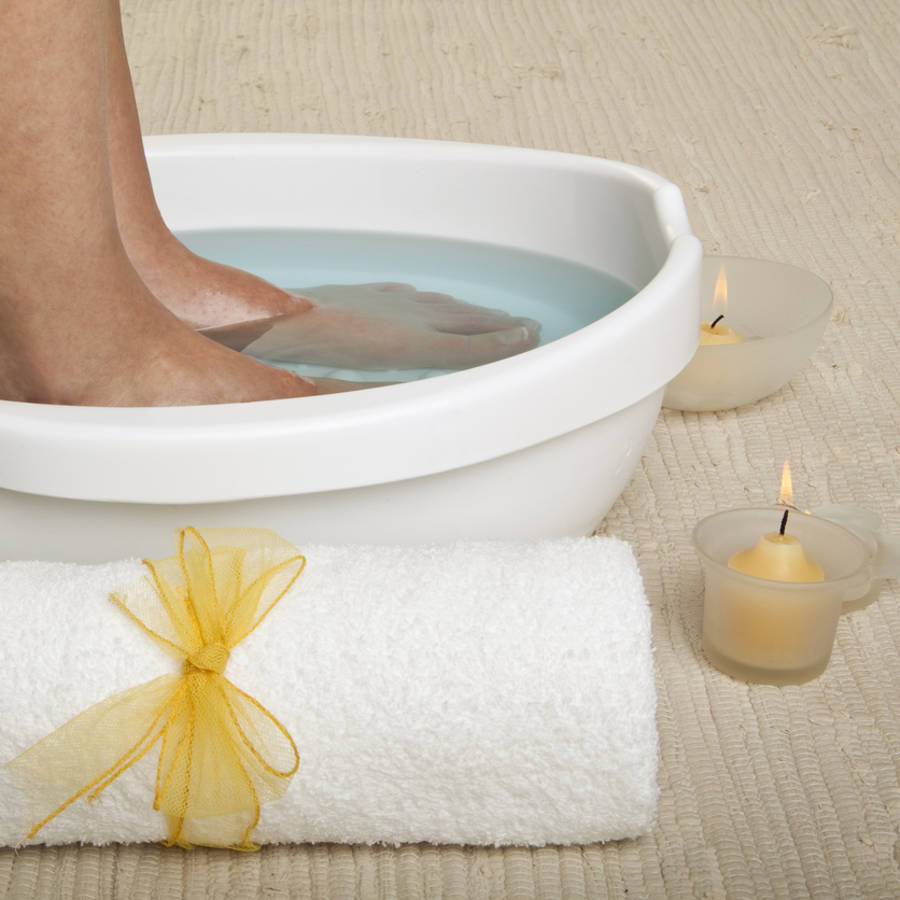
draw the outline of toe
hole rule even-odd
[[[434,367],[455,368],[463,368],[479,365],[511,356],[536,347],[539,339],[539,333],[523,325],[519,325],[508,329],[486,333],[468,335],[443,333],[436,337],[436,356],[442,361],[433,363]]]
[[[465,335],[477,335],[498,332],[505,332],[514,331],[516,327],[525,328],[530,334],[539,335],[541,328],[539,323],[534,320],[518,317],[513,317],[505,314],[501,316],[493,315],[469,314],[443,318],[441,321],[432,323],[432,327],[441,332]]]
[[[463,305],[461,301],[446,293],[434,292],[417,292],[414,299],[418,302],[431,304],[459,306]]]
[[[393,282],[380,282],[363,285],[377,291],[388,292],[413,293],[416,292],[415,286],[407,283]]]

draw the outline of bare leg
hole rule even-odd
[[[137,274],[124,249],[117,226],[107,149],[107,52],[109,28],[109,0],[5,0],[0,6],[0,339],[0,399],[99,405],[164,405],[210,403],[308,395],[316,391],[309,383],[240,355],[196,334],[155,299]]]
[[[385,311],[379,285],[361,285],[358,290],[325,286],[291,295],[252,275],[196,256],[173,236],[162,219],[154,197],[142,145],[139,121],[121,27],[119,0],[109,0],[109,146],[116,211],[124,244],[133,264],[153,293],[174,313],[196,328],[213,329],[209,335],[237,347],[228,325],[282,316],[277,329],[289,333],[290,341],[278,340],[278,347],[291,346],[297,353],[276,358],[350,366],[388,368],[431,366],[451,368],[487,362],[526,350],[536,345],[540,331],[537,323],[468,304],[443,295],[437,304],[433,293],[420,293],[411,287],[392,298],[390,316]],[[313,311],[312,317],[298,314]]]
[[[140,126],[122,30],[119,0],[109,0],[108,54],[109,73],[108,138],[116,212],[124,245],[135,267],[155,296],[177,315],[195,327],[217,326],[306,310],[310,305],[308,301],[291,295],[252,275],[230,267],[213,263],[194,254],[175,238],[163,221],[154,197],[142,144]]]

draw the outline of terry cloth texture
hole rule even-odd
[[[633,554],[627,544],[614,538],[585,538],[531,543],[467,543],[413,548],[303,546],[307,564],[298,581],[256,631],[234,649],[224,675],[278,718],[297,743],[302,763],[283,798],[264,806],[254,838],[258,843],[315,842],[370,843],[569,844],[631,837],[650,831],[656,807],[657,739],[649,612]],[[3,678],[0,682],[0,758],[7,761],[95,702],[181,667],[107,599],[141,578],[141,567],[126,563],[97,566],[26,562],[1,564]],[[104,792],[101,802],[74,804],[36,835],[40,843],[155,841],[166,837],[165,818],[151,809],[158,748]],[[0,844],[16,845],[29,830],[16,809],[21,796],[4,771],[0,775]]]
[[[169,850],[157,846],[35,847],[0,852],[0,892],[15,898],[71,897],[462,898],[742,897],[893,898],[900,892],[900,589],[891,581],[871,606],[842,617],[829,670],[813,683],[783,689],[737,683],[708,666],[700,650],[701,572],[688,536],[698,519],[718,509],[774,501],[782,459],[791,460],[798,504],[855,503],[880,513],[891,533],[900,533],[900,306],[900,212],[898,208],[900,36],[895,0],[691,0],[441,0],[123,0],[126,33],[144,132],[281,131],[372,134],[521,145],[625,160],[663,174],[682,187],[691,221],[707,252],[773,259],[809,268],[830,282],[836,301],[832,320],[812,361],[778,394],[750,407],[712,415],[663,411],[639,469],[601,528],[635,548],[651,608],[661,757],[658,824],[638,840],[555,849],[332,845],[268,846],[257,854]]]

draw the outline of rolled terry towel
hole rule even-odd
[[[307,568],[260,626],[232,650],[225,676],[276,716],[298,745],[300,765],[283,797],[265,805],[252,838],[261,843],[327,842],[374,843],[424,842],[487,845],[579,844],[637,836],[651,829],[656,809],[657,740],[649,613],[636,563],[628,544],[608,537],[520,543],[489,542],[417,547],[304,546]],[[180,668],[108,596],[144,578],[144,567],[134,560],[94,566],[36,562],[0,563],[2,673],[0,684],[0,761],[7,762],[74,716],[110,695]],[[166,837],[166,819],[152,808],[157,753],[150,753],[117,779],[95,802],[76,801],[37,833],[34,843],[95,843],[156,841]],[[20,788],[4,768],[0,773],[0,844],[20,844],[30,823]]]

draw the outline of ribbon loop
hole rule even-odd
[[[182,660],[181,675],[167,675],[106,698],[70,720],[8,764],[12,770],[42,784],[40,797],[54,797],[55,810],[31,828],[28,839],[80,797],[94,798],[159,743],[159,749],[153,807],[167,816],[170,843],[187,848],[196,845],[255,849],[249,836],[259,819],[261,804],[282,796],[300,763],[296,747],[285,727],[260,704],[223,676],[232,649],[255,629],[300,576],[306,561],[291,545],[272,532],[261,530],[184,528],[176,535],[177,556],[156,562],[143,560],[149,574],[143,582],[109,598],[170,654]]]

